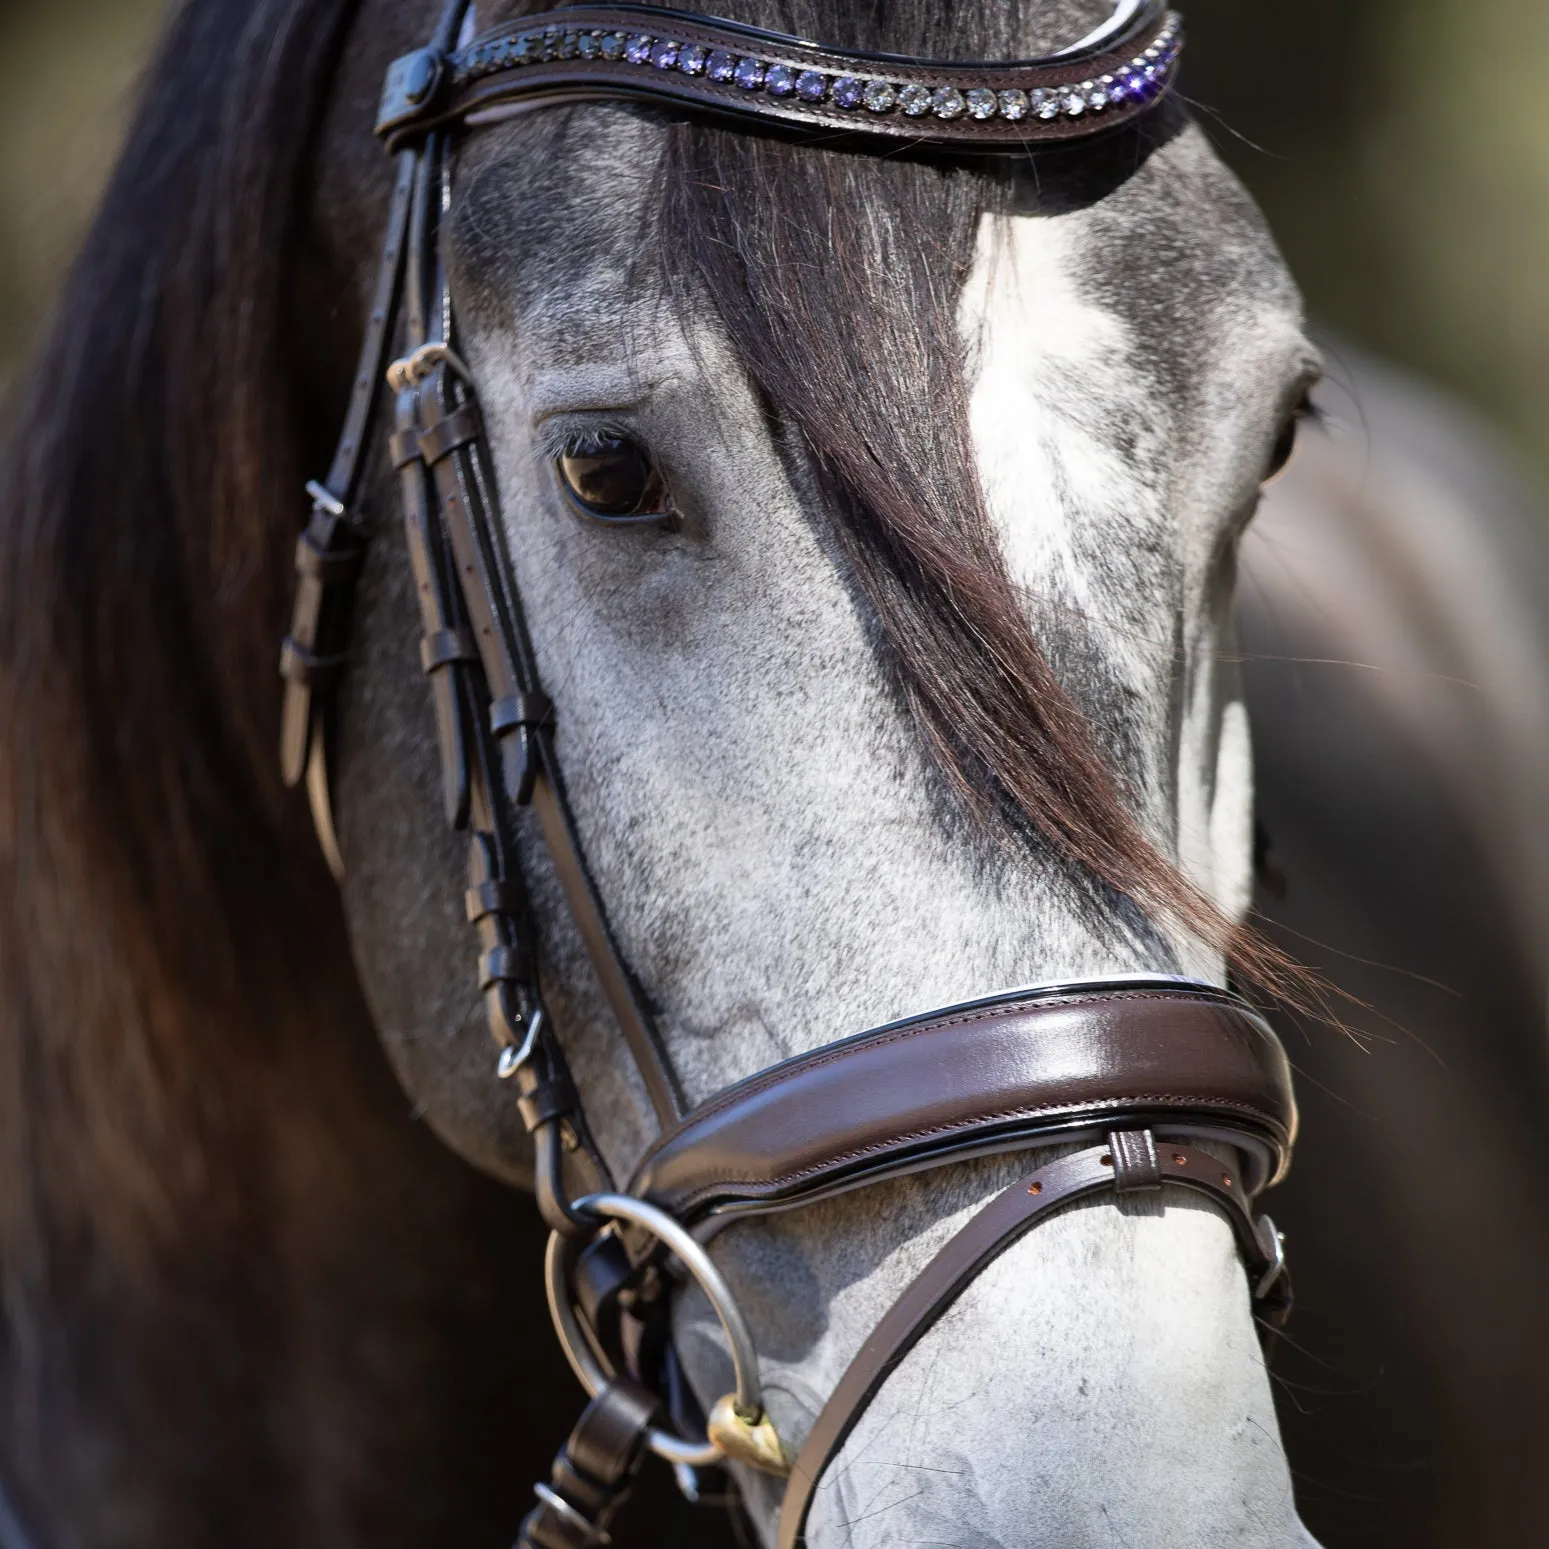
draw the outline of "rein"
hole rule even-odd
[[[343,430],[327,478],[308,485],[313,514],[297,545],[295,609],[283,649],[282,767],[287,784],[306,783],[318,838],[335,875],[342,875],[329,783],[330,692],[346,666],[349,604],[366,537],[358,490],[384,375],[392,394],[391,451],[420,611],[422,664],[431,685],[446,819],[468,838],[467,918],[479,938],[478,977],[498,1063],[534,1144],[536,1200],[552,1232],[545,1270],[556,1332],[591,1399],[522,1527],[522,1549],[580,1549],[607,1542],[607,1524],[648,1450],[668,1459],[691,1489],[694,1470],[736,1461],[789,1476],[777,1542],[796,1549],[818,1481],[879,1385],[988,1261],[1057,1210],[1079,1199],[1187,1187],[1213,1200],[1233,1226],[1263,1323],[1278,1327],[1290,1305],[1280,1237],[1253,1202],[1287,1168],[1297,1121],[1287,1062],[1275,1034],[1254,1010],[1230,993],[1185,979],[1141,978],[1027,989],[888,1024],[771,1067],[688,1112],[643,995],[617,945],[570,813],[555,745],[556,710],[543,691],[509,557],[474,384],[459,354],[439,242],[457,136],[537,106],[642,98],[751,129],[866,150],[1004,154],[1103,133],[1147,111],[1174,85],[1182,27],[1160,0],[1127,0],[1110,24],[1072,49],[1036,61],[948,63],[840,50],[721,20],[647,6],[581,6],[531,17],[458,45],[467,0],[449,0],[431,41],[389,68],[376,130],[398,164],[369,319]],[[970,1220],[907,1289],[860,1349],[793,1463],[764,1408],[752,1333],[702,1244],[727,1223],[968,1158],[1078,1143],[1010,1186]],[[517,817],[531,807],[592,964],[656,1114],[660,1135],[622,1191],[609,1174],[543,1004],[529,895],[518,860]],[[737,1385],[703,1417],[687,1389],[666,1326],[672,1282],[687,1274],[700,1283],[728,1334]],[[600,1186],[578,1199],[567,1190],[567,1160]],[[1199,1143],[1225,1144],[1239,1161],[1225,1165]]]

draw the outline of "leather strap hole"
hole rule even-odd
[[[1031,1195],[1036,1196],[1042,1194],[1043,1186],[1041,1182],[1035,1181],[1029,1185],[1027,1192]]]
[[[1224,1173],[1222,1175],[1222,1182],[1225,1187],[1230,1188],[1232,1187],[1232,1180],[1230,1176]]]
[[[1112,1153],[1104,1153],[1099,1159],[1101,1165],[1111,1168],[1114,1164],[1114,1159]]]
[[[1174,1153],[1172,1159],[1175,1165],[1179,1166],[1183,1166],[1187,1165],[1187,1157],[1181,1153]]]

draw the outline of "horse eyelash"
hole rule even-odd
[[[654,462],[654,454],[637,432],[619,422],[607,419],[587,421],[584,425],[574,421],[567,423],[562,419],[544,421],[537,429],[535,456],[539,464],[548,464],[558,459],[569,445],[580,435],[595,435],[603,437],[616,437],[633,441],[641,445]]]

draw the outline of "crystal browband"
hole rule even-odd
[[[793,127],[996,151],[1085,135],[1133,117],[1155,103],[1173,86],[1183,43],[1181,20],[1158,0],[1147,0],[1112,33],[1079,50],[1030,61],[962,64],[838,50],[730,22],[649,6],[579,6],[528,18],[488,33],[444,58],[428,48],[395,61],[384,90],[377,131],[393,146],[438,124],[489,122],[525,105],[622,97],[664,100],[718,116],[769,121]]]

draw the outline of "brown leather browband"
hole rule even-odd
[[[377,131],[391,150],[437,126],[488,123],[518,108],[611,98],[649,100],[748,125],[938,147],[964,153],[1021,151],[1034,144],[1082,138],[1145,113],[1173,84],[1182,44],[1181,21],[1157,0],[1143,0],[1129,20],[1087,46],[1036,60],[963,63],[846,50],[696,13],[636,5],[579,5],[518,19],[449,54],[425,49],[402,57],[389,71],[379,108]]]
[[[1047,988],[996,997],[901,1021],[791,1059],[735,1085],[693,1112],[655,1144],[638,1169],[630,1189],[682,1219],[803,1203],[817,1196],[974,1154],[1022,1149],[1122,1122],[1228,1135],[1247,1153],[1253,1193],[1282,1174],[1295,1136],[1296,1116],[1287,1059],[1269,1025],[1240,999],[1202,984],[1163,980]]]

